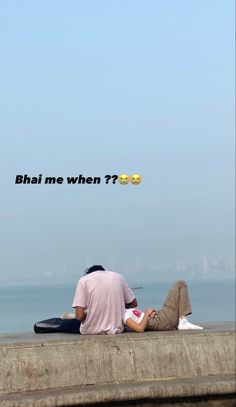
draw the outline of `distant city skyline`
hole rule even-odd
[[[140,259],[136,259],[134,263],[134,267],[129,269],[117,267],[108,258],[107,262],[101,264],[107,269],[107,270],[116,271],[124,275],[127,280],[133,284],[138,284],[150,281],[172,281],[178,279],[197,280],[226,279],[235,280],[235,259],[226,259],[222,258],[210,259],[205,256],[203,256],[195,261],[190,262],[183,259],[176,259],[176,261],[171,263],[161,264],[151,267],[144,264]],[[57,270],[49,269],[42,270],[41,274],[36,275],[34,272],[28,279],[24,277],[11,281],[2,275],[1,277],[0,284],[55,284],[75,284],[79,278],[83,275],[86,268],[94,264],[100,264],[99,262],[93,262],[91,256],[87,254],[85,264],[79,268],[71,268],[64,264],[62,264]]]

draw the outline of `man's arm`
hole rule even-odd
[[[138,303],[137,305],[137,301],[135,297],[134,300],[132,302],[128,303],[125,304],[125,308],[129,309],[127,308],[133,308],[137,307]]]
[[[125,305],[125,308],[134,308],[138,306],[137,301],[132,290],[129,287],[126,281],[123,276],[121,276],[122,280],[122,288]]]
[[[87,298],[87,294],[84,285],[83,280],[83,276],[78,282],[73,302],[72,307],[75,308],[75,313],[76,319],[81,321],[82,322],[85,320],[86,316],[85,308],[86,306]]]
[[[86,318],[85,308],[78,306],[76,308],[76,319],[81,321],[82,323]]]

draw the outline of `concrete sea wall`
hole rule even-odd
[[[128,333],[117,335],[91,336],[64,334],[48,334],[40,335],[30,334],[0,335],[0,407],[37,407],[74,406],[104,403],[111,406],[114,401],[121,402],[151,400],[165,401],[183,399],[189,400],[198,397],[229,397],[231,401],[235,390],[235,344],[234,323],[223,323],[216,326],[208,324],[203,331],[146,332],[142,334]]]

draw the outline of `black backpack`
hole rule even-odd
[[[56,318],[52,318],[46,320],[40,321],[34,324],[34,332],[37,333],[67,333],[80,334],[80,321],[76,319],[66,319]]]

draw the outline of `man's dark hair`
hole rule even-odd
[[[91,266],[92,267],[86,269],[84,274],[86,275],[96,271],[102,270],[100,271],[105,271],[105,269],[100,265],[95,265]]]

